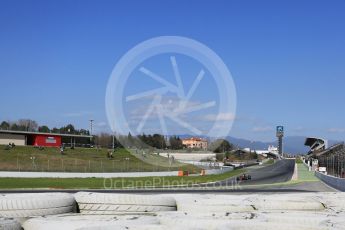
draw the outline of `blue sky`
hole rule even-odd
[[[232,73],[237,93],[237,112],[233,128],[230,135],[254,140],[274,140],[274,127],[280,124],[285,125],[287,135],[310,135],[339,140],[345,140],[344,106],[345,88],[345,0],[325,1],[304,0],[288,1],[249,1],[245,0],[185,1],[89,1],[85,0],[75,1],[15,1],[0,0],[0,75],[1,83],[0,120],[15,120],[21,118],[31,118],[50,126],[60,126],[70,122],[81,128],[88,128],[88,119],[95,119],[96,131],[109,130],[105,109],[105,91],[110,74],[116,63],[127,51],[137,44],[150,38],[167,35],[189,37],[205,44],[219,55]],[[216,91],[204,89],[199,97],[217,98]]]

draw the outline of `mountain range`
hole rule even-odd
[[[288,136],[283,138],[283,148],[285,153],[294,154],[298,154],[300,155],[305,154],[309,151],[309,147],[305,146],[304,147],[304,143],[306,138],[305,136]],[[268,146],[273,145],[273,146],[277,146],[278,145],[277,140],[271,142],[253,141],[245,139],[232,137],[229,136],[229,137],[224,138],[227,140],[231,143],[240,148],[249,148],[253,150],[267,150]],[[340,142],[341,141],[329,140],[328,141],[329,146],[331,146]],[[186,138],[191,137],[190,135],[179,135],[180,138]],[[200,136],[201,138],[210,139],[212,139],[211,138],[204,136]]]

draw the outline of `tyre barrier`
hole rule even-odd
[[[185,204],[178,204],[177,209],[179,211],[198,212],[202,213],[205,212],[229,212],[227,213],[236,212],[248,212],[255,211],[254,207],[250,205],[203,205]]]
[[[289,211],[287,210],[296,211],[324,211],[326,207],[323,203],[312,198],[307,196],[303,197],[297,197],[290,195],[282,197],[278,195],[274,195],[268,196],[259,195],[251,198],[244,199],[244,203],[251,204],[255,210],[264,211]]]
[[[194,228],[201,229],[278,229],[282,230],[287,229],[345,229],[345,215],[341,214],[337,216],[324,212],[312,212],[296,211],[292,212],[288,211],[279,211],[277,212],[259,212],[237,213],[226,213],[222,212],[210,213],[180,212],[160,213],[156,216],[160,221],[162,225],[169,226],[173,226],[183,228],[182,226],[187,226],[194,230]]]
[[[316,227],[322,227],[326,229],[345,229],[344,222],[345,216],[344,214],[338,214],[337,216],[331,215],[328,213],[313,212],[315,213],[309,212],[292,212],[286,211],[288,212],[266,213],[260,214],[258,218],[260,218],[267,222],[274,223],[291,223],[302,226]]]
[[[162,226],[167,226],[168,230],[172,225],[177,229],[196,229],[211,230],[215,229],[220,230],[255,230],[259,229],[272,230],[280,229],[278,230],[294,230],[298,229],[309,230],[318,230],[325,229],[325,227],[322,227],[299,224],[291,223],[269,222],[263,220],[257,219],[245,219],[241,220],[223,219],[201,218],[184,218],[174,219],[161,217],[160,219]]]
[[[16,220],[12,218],[6,218],[0,217],[0,230],[21,230],[22,228],[20,223]]]
[[[214,199],[177,199],[177,210],[180,211],[207,212],[240,212],[263,211],[271,211],[280,210],[285,211],[289,210],[296,211],[322,211],[326,209],[325,205],[321,202],[311,197],[300,197],[291,195],[287,195],[283,197],[275,195],[265,196],[259,195],[254,196],[235,196],[227,198],[221,199],[218,198]]]
[[[94,193],[80,192],[75,194],[75,198],[77,202],[79,207],[80,213],[87,214],[98,214],[96,215],[107,214],[105,215],[115,214],[123,212],[128,213],[142,213],[149,212],[172,211],[176,211],[176,202],[174,198],[155,195],[136,195],[116,194]]]
[[[34,216],[53,215],[58,214],[69,213],[75,211],[75,200],[73,195],[65,193],[30,193],[26,194],[0,194],[0,217],[23,218]]]
[[[142,215],[108,215],[110,216],[102,215],[94,215],[72,214],[65,214],[63,215],[59,215],[43,217],[39,217],[30,219],[23,224],[23,228],[26,230],[61,230],[92,229],[107,229],[105,228],[113,229],[117,227],[123,227],[147,225],[159,225],[159,221],[156,217],[152,216]]]
[[[147,225],[129,226],[121,226],[113,225],[115,226],[108,225],[110,226],[95,227],[91,227],[79,228],[75,230],[168,230],[166,229],[175,230],[180,230],[182,229],[177,229],[173,227],[171,228],[169,227],[168,229],[166,226],[158,225]]]
[[[315,230],[322,229],[345,229],[345,218],[344,201],[345,195],[341,193],[309,193],[257,195],[246,195],[242,196],[236,195],[174,195],[175,198],[159,195],[133,195],[81,192],[74,195],[59,193],[18,194],[0,195],[0,212],[15,218],[0,218],[0,230],[17,230],[22,229],[16,218],[21,217],[26,217],[22,227],[26,230],[41,230],[45,229],[54,230],[92,230],[129,229],[146,230],[177,229],[228,229],[243,230],[268,229],[290,230],[302,229],[306,230],[311,229]],[[75,209],[75,198],[79,203],[81,213],[53,214],[69,212]]]

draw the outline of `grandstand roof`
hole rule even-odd
[[[24,131],[5,130],[0,130],[0,133],[11,134],[28,135],[45,135],[54,136],[71,137],[76,137],[87,138],[91,138],[94,136],[89,135],[85,135],[69,134],[51,133],[38,132]]]

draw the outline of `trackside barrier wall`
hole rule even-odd
[[[234,167],[220,167],[220,169],[215,169],[205,170],[205,175],[215,175],[224,173],[229,172],[234,170]]]
[[[160,176],[158,177],[165,176],[177,176],[179,172],[178,171],[156,172],[134,172],[112,173],[84,173],[62,172],[18,172],[4,171],[0,171],[0,178],[109,178],[132,177],[147,177]],[[222,167],[219,169],[205,170],[205,175],[213,175],[220,174],[232,171],[234,167]]]
[[[317,177],[324,182],[332,187],[333,187],[339,190],[344,192],[345,190],[345,178],[339,178],[332,176],[323,174],[319,172],[315,172],[315,176]]]

